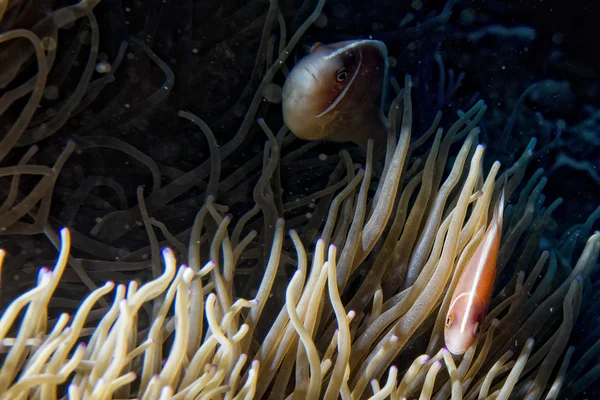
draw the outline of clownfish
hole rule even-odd
[[[496,266],[502,231],[505,193],[506,184],[495,208],[491,222],[482,240],[460,277],[457,285],[452,295],[445,322],[444,334],[446,348],[454,355],[463,355],[474,342],[480,332],[487,309],[490,303],[496,277]]]
[[[338,142],[354,142],[366,151],[368,139],[374,139],[374,152],[385,149],[387,138],[387,121],[382,110],[388,79],[389,66],[387,48],[383,42],[374,40],[354,40],[330,44],[316,43],[309,53],[296,64],[290,72],[285,82],[282,93],[282,105],[284,122],[293,134],[304,140],[322,140]]]

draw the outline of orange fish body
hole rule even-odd
[[[295,135],[304,140],[327,140],[337,142],[353,142],[365,149],[369,138],[373,139],[376,147],[385,146],[387,135],[387,124],[382,109],[383,100],[388,71],[387,49],[384,43],[374,40],[356,40],[329,44],[316,44],[308,55],[299,61],[290,72],[283,87],[282,100],[284,122]]]
[[[480,332],[484,317],[490,302],[496,277],[496,266],[502,230],[504,199],[504,189],[496,206],[492,220],[481,242],[461,275],[452,296],[445,323],[444,333],[446,346],[450,352],[456,355],[464,354],[473,343]]]

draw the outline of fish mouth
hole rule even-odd
[[[464,346],[455,346],[454,343],[446,341],[445,345],[447,350],[451,353],[456,356],[459,356],[464,354],[468,348],[464,348]]]

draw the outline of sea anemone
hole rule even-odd
[[[436,122],[426,134],[437,132],[425,160],[404,168],[407,156],[426,140],[411,140],[410,78],[390,114],[392,122],[402,115],[399,140],[395,143],[396,122],[391,124],[386,162],[378,184],[371,188],[373,173],[370,154],[364,167],[357,170],[347,155],[346,186],[332,199],[323,228],[312,252],[307,252],[302,236],[295,230],[288,231],[296,256],[292,257],[285,247],[285,220],[277,217],[272,183],[274,168],[279,162],[279,141],[261,121],[269,140],[261,181],[255,194],[258,204],[229,231],[230,218],[210,195],[196,217],[188,247],[188,265],[176,268],[174,252],[162,250],[163,272],[159,277],[140,286],[137,282],[117,286],[111,307],[92,310],[98,301],[116,289],[111,281],[89,294],[72,316],[65,314],[48,321],[50,299],[66,267],[70,246],[68,229],[62,229],[60,255],[53,270],[40,269],[36,286],[13,301],[4,312],[0,324],[2,343],[7,352],[1,372],[4,398],[54,398],[65,382],[69,398],[162,398],[285,398],[350,397],[399,398],[421,392],[421,398],[440,397],[494,398],[555,396],[561,388],[573,350],[568,340],[581,306],[583,286],[600,253],[600,234],[592,234],[575,265],[565,260],[569,273],[560,283],[555,280],[558,251],[537,253],[539,235],[557,202],[544,210],[539,196],[544,181],[527,183],[513,206],[502,241],[499,270],[504,270],[509,260],[520,260],[507,284],[498,292],[479,339],[461,359],[454,359],[440,341],[450,290],[489,223],[490,204],[506,178],[509,199],[520,183],[531,149],[498,178],[499,162],[485,176],[482,169],[483,146],[475,144],[481,102],[464,114],[445,134]],[[266,221],[273,219],[271,246],[257,292],[250,299],[239,298],[235,288],[236,273],[257,233],[252,231],[242,238],[246,222],[260,209]],[[275,319],[264,312],[273,290],[285,290],[285,299]],[[451,143],[463,141],[445,181],[443,177]],[[276,284],[286,264],[296,267],[285,289]],[[151,323],[141,324],[138,315],[144,304],[151,304]],[[518,254],[513,254],[519,238],[528,242]],[[208,253],[200,250],[203,235],[210,243]],[[444,365],[449,374],[437,376]]]
[[[184,110],[178,114],[200,127],[210,146],[210,160],[189,174],[209,178],[192,226],[175,236],[153,215],[181,193],[186,174],[145,198],[142,186],[138,187],[138,206],[101,217],[95,229],[96,238],[114,239],[139,226],[146,230],[151,244],[113,261],[85,259],[72,254],[75,229],[63,228],[57,234],[44,218],[43,232],[60,250],[54,269],[39,268],[35,285],[9,302],[0,318],[1,367],[0,372],[0,399],[38,398],[243,399],[322,398],[459,399],[558,398],[559,393],[579,394],[598,377],[597,367],[581,374],[598,352],[598,344],[572,362],[577,350],[569,339],[591,286],[589,278],[600,254],[600,233],[593,233],[581,247],[580,238],[589,235],[593,219],[566,232],[558,246],[541,251],[540,242],[561,199],[544,206],[542,170],[524,181],[535,144],[534,138],[514,164],[503,170],[497,161],[486,171],[477,127],[487,108],[482,100],[458,114],[456,122],[443,130],[439,112],[427,130],[413,135],[412,78],[407,76],[390,109],[387,151],[380,164],[374,162],[370,141],[365,160],[359,163],[345,149],[338,158],[310,156],[314,143],[299,144],[284,125],[275,135],[265,120],[258,118],[258,124],[268,139],[263,152],[234,169],[223,160],[240,147],[254,120],[263,93],[308,25],[318,17],[324,2],[320,0],[313,14],[282,49],[263,79],[238,134],[220,149],[210,128],[199,118]],[[498,286],[478,339],[461,358],[453,356],[443,345],[443,328],[452,290],[488,227],[494,205],[504,184],[507,204],[498,263]],[[304,164],[322,172],[335,163],[326,188],[288,196],[293,185],[281,178],[288,169],[294,174]],[[247,189],[240,182],[256,174],[252,203],[235,222],[228,207],[218,201]],[[70,313],[55,312],[73,305],[68,266],[76,269],[91,291]],[[89,254],[110,247],[91,240],[78,238]],[[116,277],[96,289],[94,281],[112,274]],[[140,274],[128,279],[126,273],[150,269],[152,278]],[[160,228],[165,240],[160,242],[153,229]],[[187,185],[194,186],[198,180],[187,178]],[[16,268],[11,274],[26,274]]]

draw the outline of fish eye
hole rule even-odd
[[[480,324],[478,320],[477,323],[476,321],[473,327],[473,335],[477,335],[479,333],[480,329]]]
[[[338,71],[336,78],[338,82],[342,82],[346,80],[348,76],[348,73],[345,71],[340,71],[339,73]]]
[[[451,327],[454,321],[454,314],[451,314],[447,317],[446,322],[446,327]]]

